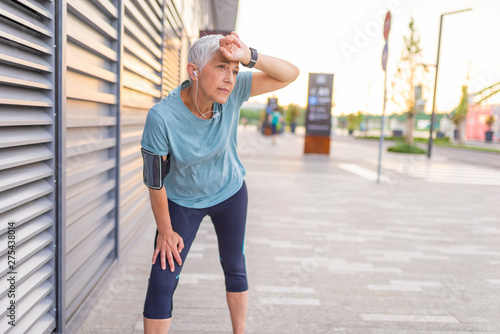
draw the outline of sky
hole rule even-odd
[[[391,11],[391,29],[388,42],[389,52],[387,66],[388,97],[392,94],[391,86],[404,46],[403,36],[409,34],[408,25],[412,16],[421,41],[423,64],[436,64],[440,15],[472,7],[471,11],[444,16],[439,67],[436,104],[436,112],[449,112],[458,105],[461,97],[461,85],[468,84],[470,94],[500,81],[500,0],[296,0],[239,0],[236,30],[244,43],[256,49],[261,53],[285,59],[298,66],[301,71],[299,78],[287,87],[274,93],[251,98],[249,102],[264,103],[269,96],[277,96],[280,105],[295,103],[305,107],[307,103],[308,72],[334,73],[334,115],[363,111],[372,114],[382,114],[384,94],[384,72],[381,65],[382,52],[385,42],[383,36],[383,24],[387,10]],[[430,66],[424,82],[425,112],[432,111],[432,95],[434,83],[435,68]],[[385,113],[401,112],[401,108],[388,99]]]

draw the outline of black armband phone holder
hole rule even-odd
[[[163,181],[165,177],[168,173],[170,168],[170,153],[165,161],[163,161],[162,156],[153,153],[142,148],[141,147],[141,152],[143,159],[143,181],[145,185],[152,189],[160,190],[163,186]]]

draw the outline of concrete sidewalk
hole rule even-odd
[[[267,139],[249,129],[240,133],[239,142],[240,155],[248,172],[246,178],[250,196],[245,249],[250,288],[247,332],[260,334],[307,333],[500,333],[500,170],[486,167],[460,164],[436,155],[429,161],[422,157],[384,153],[383,182],[376,184],[378,147],[351,140],[333,139],[331,156],[303,156],[303,136],[283,135],[275,146]],[[187,260],[174,299],[174,317],[170,333],[232,333],[225,300],[223,276],[218,259],[216,237],[210,222],[207,218],[202,224]],[[153,249],[155,222],[149,221],[124,259],[79,333],[143,333],[142,312]]]

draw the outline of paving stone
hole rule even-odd
[[[377,164],[378,146],[368,142],[334,137],[331,156],[302,156],[304,136],[287,134],[274,146],[259,134],[249,131],[240,133],[240,148],[257,141],[260,145],[250,153],[243,150],[241,157],[247,171],[246,180],[249,193],[249,204],[245,250],[249,284],[248,333],[265,334],[303,333],[426,334],[500,333],[500,260],[500,214],[499,169],[461,163],[435,153],[431,160],[384,153],[384,180],[380,185],[372,180]],[[184,267],[175,296],[171,334],[231,333],[230,319],[226,304],[223,275],[218,258],[216,237],[209,218],[203,222]],[[156,225],[151,220],[121,260],[117,271],[82,327],[81,333],[143,333],[142,312],[150,266]]]
[[[90,329],[101,330],[111,330],[132,331],[138,319],[141,315],[137,313],[132,314],[112,313],[102,313],[97,311],[90,314],[83,325],[83,329],[90,330]]]
[[[130,333],[128,332],[129,331],[125,332],[122,330],[110,329],[106,329],[100,328],[102,329],[90,328],[81,328],[78,332],[78,334],[117,334]]]

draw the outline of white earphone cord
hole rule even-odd
[[[197,83],[195,97],[195,101],[194,101],[197,108],[201,116],[202,117],[206,119],[208,118],[206,117],[204,116],[212,111],[210,110],[205,113],[202,113],[197,105],[196,100],[197,100],[198,86],[198,80],[195,82]]]

